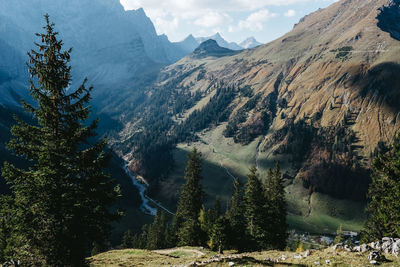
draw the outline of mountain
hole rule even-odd
[[[80,0],[64,1],[36,0],[32,1],[22,0],[15,3],[5,0],[0,0],[0,21],[2,25],[0,32],[0,45],[5,48],[0,51],[0,55],[3,59],[1,68],[7,69],[1,76],[10,77],[8,83],[21,82],[27,84],[27,71],[24,63],[27,59],[26,52],[33,47],[33,43],[36,39],[34,33],[41,30],[44,22],[43,14],[49,13],[50,19],[56,23],[56,27],[65,43],[66,47],[73,47],[72,61],[74,85],[79,84],[86,75],[97,88],[94,94],[107,93],[102,90],[110,87],[122,87],[136,80],[142,73],[157,72],[161,66],[173,63],[189,53],[185,51],[175,44],[170,42],[166,36],[158,36],[153,24],[142,9],[126,11],[118,0]],[[7,84],[1,84],[0,95],[7,94],[0,102],[9,101],[10,97],[8,93]],[[17,91],[25,91],[26,85],[23,90],[15,89]]]
[[[250,37],[248,38],[239,44],[239,46],[244,47],[242,48],[249,49],[254,48],[263,44],[259,42],[253,37]]]
[[[194,51],[199,45],[200,43],[196,40],[192,34],[190,34],[190,35],[183,40],[183,41],[175,43],[182,49],[188,53],[190,53]]]
[[[219,57],[200,52],[200,57],[190,55],[163,69],[154,84],[146,89],[146,95],[121,133],[123,140],[115,142],[115,149],[132,160],[131,169],[148,179],[152,185],[151,194],[166,203],[173,203],[181,183],[186,152],[195,146],[202,152],[204,159],[204,184],[210,204],[216,194],[226,201],[232,189],[232,176],[244,180],[250,166],[256,165],[261,176],[278,161],[283,169],[289,205],[289,222],[292,227],[311,232],[332,232],[341,223],[346,229],[359,230],[363,222],[365,195],[370,179],[370,164],[373,157],[391,143],[400,128],[400,75],[400,47],[397,21],[400,11],[398,0],[341,0],[324,9],[314,12],[300,20],[292,31],[272,42],[254,49],[242,51],[236,54]],[[208,42],[206,47],[216,48],[215,43]],[[171,170],[172,158],[176,167]]]
[[[219,46],[217,42],[212,39],[210,39],[201,43],[199,47],[195,49],[193,53],[192,52],[192,57],[199,59],[199,58],[214,57],[222,57],[236,54],[237,53],[233,50],[229,49]]]
[[[216,33],[215,35],[207,37],[200,37],[196,38],[199,44],[204,42],[205,41],[210,39],[215,40],[218,44],[219,46],[233,50],[241,50],[244,48],[233,42],[228,42],[219,34],[221,33]]]

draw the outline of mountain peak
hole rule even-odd
[[[259,42],[255,39],[256,38],[252,36],[250,37],[249,37],[239,44],[242,47],[246,49],[249,49],[254,48],[263,44]]]
[[[196,48],[192,55],[192,56],[196,58],[215,57],[221,57],[225,56],[234,55],[236,52],[230,49],[225,48],[218,45],[217,41],[212,39],[209,39],[203,42],[202,42],[198,48]]]

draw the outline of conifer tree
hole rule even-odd
[[[246,225],[245,214],[244,197],[244,193],[241,185],[238,179],[235,179],[234,184],[234,191],[230,203],[230,207],[227,213],[227,218],[229,222],[230,226],[231,233],[229,239],[229,243],[231,247],[239,251],[243,251],[246,247],[247,244],[246,239]]]
[[[202,234],[201,239],[201,244],[204,245],[209,241],[209,237],[211,236],[212,225],[209,218],[209,212],[205,209],[204,205],[203,205],[200,211],[199,217],[198,219],[200,224],[201,234]]]
[[[222,254],[224,249],[226,249],[228,245],[228,236],[230,231],[229,227],[229,223],[226,217],[224,216],[220,216],[215,222],[213,225],[211,232],[210,242],[211,246],[212,249],[218,251],[218,253]]]
[[[334,240],[335,245],[336,244],[344,242],[345,238],[342,228],[342,225],[340,224],[336,232],[336,236]]]
[[[247,222],[247,233],[251,240],[251,244],[249,244],[251,249],[264,249],[269,247],[269,225],[268,218],[266,212],[265,206],[266,200],[264,194],[264,187],[258,177],[256,168],[254,165],[250,170],[245,188],[245,214]]]
[[[125,232],[122,239],[121,247],[126,249],[127,248],[134,248],[134,236],[130,230],[129,230]]]
[[[31,125],[17,119],[17,125],[12,128],[13,139],[9,143],[7,147],[17,155],[26,158],[30,163],[29,169],[20,169],[6,162],[1,172],[11,187],[14,198],[12,238],[18,244],[13,244],[12,256],[22,261],[25,266],[81,266],[89,252],[94,241],[103,245],[110,231],[110,222],[118,219],[118,214],[111,212],[109,208],[115,201],[119,194],[110,177],[103,172],[110,159],[110,153],[106,153],[106,140],[102,139],[91,145],[89,140],[96,136],[95,130],[98,124],[98,119],[86,126],[84,122],[89,118],[90,110],[88,104],[92,88],[85,87],[86,80],[77,90],[70,89],[71,79],[71,69],[69,65],[71,49],[62,51],[63,42],[57,39],[57,33],[47,14],[45,32],[37,35],[42,41],[36,44],[38,51],[31,50],[28,54],[30,58],[28,66],[31,74],[30,93],[36,104],[32,105],[23,101],[23,105],[38,123]]]
[[[188,160],[185,175],[186,182],[182,187],[180,197],[178,202],[177,211],[174,218],[174,231],[177,237],[178,245],[200,245],[202,235],[199,220],[198,220],[203,201],[204,194],[201,183],[202,178],[201,174],[202,170],[201,154],[195,147],[188,156]]]
[[[147,243],[146,247],[151,250],[165,248],[166,246],[166,235],[168,224],[168,219],[165,213],[165,212],[158,210],[154,219],[154,222],[149,226],[149,230],[147,239]]]
[[[400,135],[395,139],[391,150],[383,154],[378,155],[373,162],[373,168],[372,181],[368,192],[369,202],[367,208],[369,215],[364,228],[368,240],[380,240],[381,238],[386,236],[394,238],[400,238],[400,151]]]
[[[218,218],[222,215],[221,206],[220,198],[217,195],[215,202],[214,201],[214,205],[209,211],[209,220],[211,224],[214,224]]]
[[[279,163],[276,163],[275,169],[273,170],[270,169],[267,174],[265,185],[265,192],[266,204],[265,206],[269,223],[269,230],[270,244],[274,249],[278,249],[282,250],[286,247],[287,231],[286,217],[287,209],[283,179],[280,169]]]

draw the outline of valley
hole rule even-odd
[[[205,205],[211,208],[217,196],[221,199],[222,207],[226,208],[233,191],[233,181],[236,177],[245,184],[250,167],[255,166],[262,180],[278,161],[283,174],[288,210],[287,221],[291,230],[319,235],[334,233],[340,225],[346,230],[360,232],[365,220],[366,193],[371,180],[371,165],[374,157],[388,149],[400,128],[400,47],[397,20],[400,14],[399,1],[379,0],[341,0],[324,9],[320,9],[300,20],[290,32],[267,44],[261,44],[252,37],[240,44],[225,41],[219,33],[211,37],[197,38],[191,35],[181,42],[172,42],[164,35],[158,35],[152,22],[142,9],[125,11],[118,1],[72,1],[68,9],[60,11],[59,2],[41,0],[30,16],[23,16],[31,8],[26,0],[14,6],[5,0],[1,0],[0,22],[7,22],[0,29],[0,109],[0,162],[9,161],[25,164],[14,157],[5,148],[12,122],[11,113],[23,114],[18,103],[21,97],[29,101],[25,52],[31,48],[35,30],[40,29],[42,13],[48,12],[54,19],[68,47],[73,46],[73,88],[87,76],[94,87],[92,105],[95,117],[100,117],[99,135],[108,137],[110,147],[114,153],[110,172],[121,186],[123,195],[117,206],[124,208],[126,216],[115,227],[111,243],[117,245],[126,229],[138,232],[143,225],[150,222],[158,209],[173,215],[184,178],[187,154],[196,147],[203,155],[203,186],[206,194]],[[105,14],[109,17],[105,23],[94,18]],[[141,184],[135,177],[142,177],[149,185]],[[142,251],[128,251],[127,254],[140,255]],[[7,192],[7,186],[2,182],[0,190]],[[76,9],[83,13],[74,16]],[[11,18],[7,13],[20,15]]]
[[[267,45],[237,53],[218,48],[218,44],[210,42],[199,47],[194,53],[163,69],[154,84],[147,87],[145,101],[138,107],[135,128],[139,129],[132,138],[116,144],[116,149],[123,153],[132,152],[132,170],[147,178],[151,183],[150,194],[173,208],[183,177],[186,153],[196,146],[204,156],[204,184],[210,206],[217,194],[226,201],[232,190],[232,176],[245,180],[250,166],[256,165],[261,176],[279,160],[284,171],[289,205],[289,224],[299,230],[315,232],[333,232],[341,224],[348,230],[360,230],[365,218],[364,209],[367,187],[370,182],[370,166],[373,156],[389,144],[399,129],[398,106],[400,82],[398,78],[399,46],[398,41],[379,25],[382,17],[394,14],[380,9],[387,1],[353,1],[339,1],[326,9],[316,11],[303,19],[291,32]],[[145,165],[154,166],[156,162],[166,162],[166,166],[158,165],[159,170],[149,169]],[[144,145],[149,151],[142,151]],[[140,141],[141,136],[147,136]]]

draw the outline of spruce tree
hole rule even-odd
[[[269,232],[270,244],[272,248],[281,250],[286,247],[287,231],[286,217],[287,209],[283,179],[280,169],[279,163],[276,163],[275,169],[273,170],[270,169],[267,174],[265,185],[265,194],[266,202],[265,206],[269,223]]]
[[[267,215],[265,207],[266,200],[264,194],[264,187],[259,178],[257,174],[257,170],[254,165],[250,170],[245,188],[245,213],[247,224],[247,233],[251,240],[249,248],[254,249],[264,249],[269,247],[270,242],[268,234],[269,234],[269,224]]]
[[[122,240],[121,247],[125,249],[130,248],[134,248],[134,236],[130,230],[129,230],[125,232],[122,238]]]
[[[209,212],[205,209],[204,205],[203,205],[200,211],[199,217],[198,219],[200,224],[201,234],[202,234],[201,239],[201,243],[202,245],[206,245],[208,242],[211,235],[212,225],[209,218]]]
[[[238,179],[235,179],[234,184],[234,191],[230,203],[230,207],[227,213],[227,218],[229,222],[230,226],[231,233],[229,237],[229,244],[231,248],[236,249],[241,252],[245,249],[247,244],[246,233],[245,207],[244,204],[244,193],[241,185]]]
[[[214,205],[209,211],[209,219],[211,224],[214,224],[218,218],[222,215],[221,206],[220,198],[217,195],[215,202],[214,201]]]
[[[211,249],[218,251],[218,253],[222,254],[224,249],[226,249],[228,245],[228,236],[230,231],[229,227],[229,223],[226,217],[224,216],[220,216],[214,223],[211,231],[211,235],[210,239]]]
[[[148,235],[146,248],[152,250],[157,249],[166,248],[166,236],[168,225],[168,219],[165,212],[158,210],[154,219],[153,223],[149,226],[149,230]]]
[[[365,233],[368,240],[380,240],[381,238],[386,236],[394,238],[400,238],[400,151],[400,135],[395,139],[391,150],[383,154],[378,155],[373,162],[373,168],[372,181],[368,192],[369,202],[367,206],[368,218],[365,224]]]
[[[335,236],[334,242],[335,244],[342,243],[345,241],[345,237],[342,229],[342,225],[340,224],[336,232],[336,238]]]
[[[71,79],[71,69],[69,65],[71,49],[62,51],[63,42],[57,39],[57,33],[47,14],[43,33],[37,35],[42,41],[36,44],[38,51],[32,50],[28,53],[30,60],[28,64],[31,80],[30,93],[36,104],[32,105],[23,100],[23,105],[38,123],[31,125],[17,119],[17,124],[12,129],[13,138],[8,145],[9,150],[31,162],[28,169],[20,169],[6,162],[1,172],[11,187],[14,199],[12,234],[13,244],[12,256],[22,261],[24,265],[41,266],[81,266],[89,253],[93,242],[103,245],[110,231],[110,222],[118,219],[118,215],[109,209],[120,193],[108,175],[103,172],[110,159],[110,153],[104,152],[107,144],[105,139],[101,139],[94,144],[90,143],[96,135],[95,130],[98,124],[98,119],[86,126],[85,122],[90,114],[90,108],[87,104],[90,99],[91,88],[85,86],[86,81],[76,90],[70,89]]]
[[[204,194],[201,183],[202,178],[201,174],[202,170],[202,165],[201,154],[195,147],[188,156],[188,160],[185,173],[185,178],[186,182],[182,187],[176,213],[174,219],[174,232],[176,233],[178,245],[200,245],[202,236],[201,231],[200,224],[198,219],[203,201]]]

